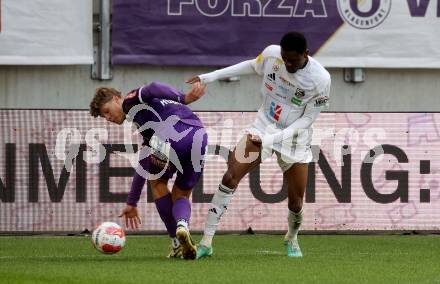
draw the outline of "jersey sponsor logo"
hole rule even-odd
[[[271,102],[270,109],[270,116],[276,121],[278,121],[280,117],[281,111],[282,113],[282,107],[274,102]]]
[[[296,105],[299,106],[303,105],[302,104],[302,100],[295,97],[292,97],[291,102]]]
[[[292,93],[293,93],[293,89],[286,87],[282,85],[278,85],[278,88],[282,93],[286,95]]]
[[[315,100],[315,102],[314,106],[316,107],[320,107],[326,105],[327,105],[329,99],[328,96],[322,96],[324,97],[320,97]]]
[[[290,87],[296,87],[295,85],[281,76],[279,76],[279,77],[282,82],[283,83],[289,86]]]
[[[165,99],[161,99],[160,102],[162,105],[163,106],[170,104],[179,104],[181,103],[171,100]]]
[[[301,98],[305,96],[305,91],[299,88],[297,88],[295,94],[296,97]]]
[[[342,18],[349,24],[354,27],[360,29],[370,29],[375,27],[381,24],[387,17],[391,9],[391,0],[380,0],[358,1],[341,0],[337,0],[337,4],[339,13]],[[363,11],[366,9],[360,9],[361,5],[369,7],[368,11]],[[362,1],[363,2],[367,2],[367,4],[363,5]]]
[[[276,96],[285,100],[287,99],[287,97],[281,94],[277,93],[275,93]]]
[[[269,80],[274,81],[275,81],[276,75],[275,77],[275,73],[270,73],[272,74],[268,74],[267,76]]]
[[[266,82],[265,83],[265,87],[270,91],[274,90],[273,89],[273,86],[271,85]]]

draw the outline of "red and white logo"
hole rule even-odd
[[[273,91],[273,86],[267,83],[265,83],[266,88],[270,91]]]
[[[282,111],[282,107],[274,102],[272,102],[270,108],[270,115],[275,121],[279,121],[280,116]]]

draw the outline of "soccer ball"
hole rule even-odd
[[[95,248],[99,251],[106,254],[113,254],[119,252],[124,247],[125,243],[125,233],[123,229],[117,224],[112,222],[104,222],[95,229],[92,234],[92,242]]]

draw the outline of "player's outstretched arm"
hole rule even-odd
[[[208,83],[213,82],[219,79],[227,78],[242,75],[252,74],[256,73],[254,68],[256,59],[248,60],[231,66],[221,69],[208,73],[199,75],[192,78],[185,82],[192,84],[198,82],[204,83]]]
[[[171,100],[183,103],[185,98],[185,94],[181,92],[166,84],[156,81],[150,84],[143,87],[139,89],[139,97],[142,103],[146,103],[150,100],[154,98]]]

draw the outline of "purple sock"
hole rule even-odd
[[[181,197],[175,201],[172,211],[174,218],[177,222],[181,220],[182,220],[186,221],[189,225],[189,222],[191,214],[191,206],[190,202],[187,198]]]
[[[171,196],[171,194],[168,194],[156,200],[155,201],[156,207],[160,216],[166,227],[170,237],[172,238],[176,237],[176,231],[177,225],[176,221],[173,216],[173,204]]]

